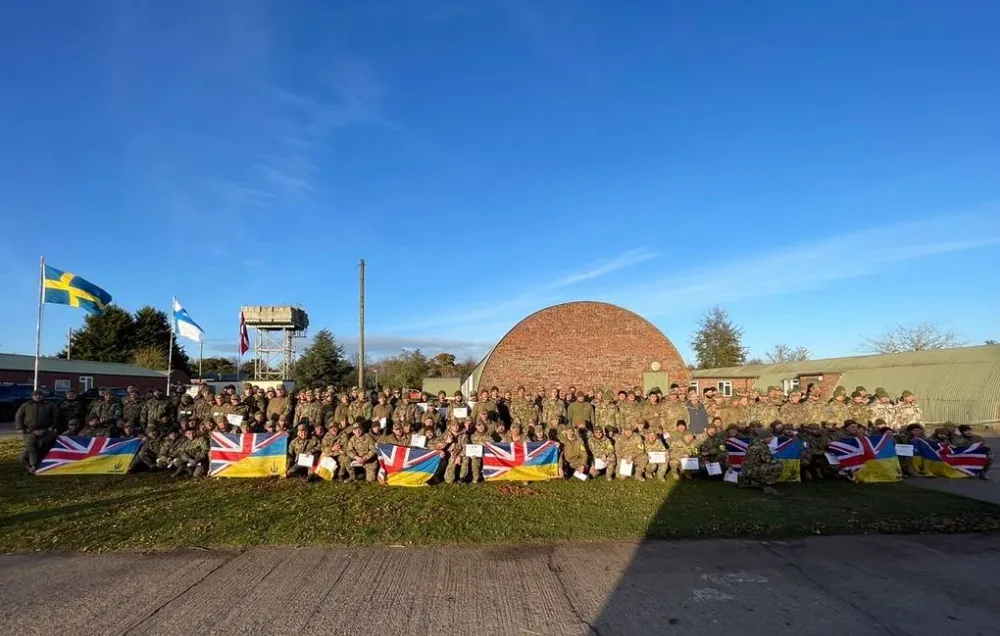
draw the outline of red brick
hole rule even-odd
[[[655,326],[635,313],[607,303],[586,301],[566,303],[543,309],[522,320],[498,343],[483,369],[478,388],[498,387],[513,390],[522,384],[530,390],[555,386],[614,390],[643,384],[643,372],[649,370],[652,362],[657,361],[668,374],[670,382],[686,387],[691,376],[676,348]]]

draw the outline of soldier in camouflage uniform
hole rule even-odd
[[[694,434],[690,433],[685,433],[682,439],[671,444],[668,466],[675,480],[679,480],[682,476],[688,479],[692,478],[694,471],[686,471],[682,470],[682,459],[690,458],[701,459],[701,454],[700,449]]]
[[[142,443],[136,457],[134,465],[151,471],[157,469],[157,456],[159,447],[162,442],[163,437],[159,428],[155,426],[151,426],[146,429],[145,433],[142,437]]]
[[[517,397],[512,400],[509,406],[512,424],[519,424],[525,428],[532,426],[539,416],[539,414],[534,402],[527,394],[524,386],[519,386],[517,393]]]
[[[614,442],[605,432],[604,428],[596,425],[593,431],[587,442],[590,453],[595,463],[592,469],[592,475],[596,477],[604,470],[608,481],[613,480],[617,466]],[[596,463],[598,459],[605,462],[606,468],[602,469],[598,469]]]
[[[321,449],[321,443],[319,439],[310,435],[309,427],[301,422],[297,427],[295,439],[290,441],[287,448],[288,467],[285,475],[289,477],[299,473],[304,473],[308,482],[314,475],[315,456]],[[308,467],[298,465],[299,455],[311,455],[314,463]]]
[[[896,444],[902,444],[913,445],[916,438],[924,438],[925,432],[921,424],[909,424],[893,436]],[[913,457],[905,456],[897,456],[903,476],[912,477],[919,475],[913,464]]]
[[[113,426],[121,416],[121,405],[110,391],[105,390],[100,401],[96,402],[94,407],[92,407],[92,414],[97,416],[100,422],[104,426]]]
[[[141,422],[144,427],[151,425],[159,425],[161,416],[166,415],[171,419],[174,415],[172,406],[170,400],[167,399],[162,390],[159,387],[153,390],[153,397],[146,401],[142,409]]]
[[[85,406],[81,400],[79,400],[77,392],[72,389],[66,392],[65,397],[58,405],[58,419],[57,430],[60,432],[67,430],[69,421],[76,419],[81,426],[86,416],[86,410]]]
[[[586,401],[586,394],[582,391],[577,391],[574,397],[574,401],[567,406],[567,421],[574,426],[579,429],[582,423],[584,429],[592,427],[594,419],[594,409],[592,405]]]
[[[416,404],[411,403],[406,395],[403,395],[395,408],[393,414],[394,421],[402,416],[404,422],[412,424],[422,421],[420,410]]]
[[[143,424],[143,414],[145,402],[139,393],[138,389],[133,386],[129,386],[127,395],[121,402],[122,419],[135,425],[139,425]]]
[[[867,427],[873,420],[871,410],[865,400],[865,396],[860,391],[856,391],[851,394],[852,401],[847,406],[847,419],[855,421],[862,427]]]
[[[648,460],[651,452],[667,452],[667,449],[662,440],[659,433],[653,429],[645,430],[645,438],[644,443],[647,460],[647,464],[644,471],[644,476],[648,479],[655,477],[661,481],[666,480],[666,474],[669,468],[669,457],[668,463],[658,464],[654,464]]]
[[[878,387],[875,392],[876,400],[869,407],[871,414],[871,421],[881,420],[887,424],[887,425],[895,421],[894,412],[894,406],[891,401],[888,392],[882,387]]]
[[[579,472],[585,475],[593,475],[588,467],[588,455],[586,446],[584,440],[580,438],[575,429],[571,427],[567,429],[562,444],[562,467],[563,473],[566,478],[571,478],[575,472]]]
[[[644,473],[648,462],[644,442],[641,436],[637,435],[634,428],[626,427],[615,441],[616,455],[619,461],[619,465],[616,469],[616,478],[621,479],[627,478],[621,474],[620,465],[623,460],[633,463],[633,470],[632,477],[639,481],[645,481]]]
[[[725,436],[721,430],[714,423],[706,429],[703,439],[699,441],[695,437],[700,464],[705,465],[712,463],[719,463],[721,467],[725,465],[727,457],[725,449]]]
[[[843,386],[838,386],[834,391],[832,398],[827,404],[827,418],[824,423],[832,423],[837,430],[842,426],[845,421],[850,418],[846,390]]]
[[[894,409],[894,419],[891,423],[896,430],[901,430],[910,424],[922,422],[922,411],[920,407],[916,402],[916,398],[912,392],[908,390],[904,390]]]
[[[365,433],[363,421],[356,421],[353,428],[353,433],[348,441],[340,458],[341,468],[347,475],[347,481],[354,481],[356,468],[362,467],[365,472],[365,478],[367,482],[375,482],[378,468],[377,453],[377,442],[370,434]]]
[[[448,406],[445,419],[449,422],[453,420],[469,420],[469,409],[468,404],[464,401],[464,397],[461,391],[455,391],[451,402]],[[465,418],[458,418],[455,414],[455,409],[465,409],[466,413]],[[476,420],[471,420],[475,422]]]
[[[378,403],[372,408],[372,421],[379,421],[384,419],[387,424],[398,420],[393,416],[393,410],[388,403],[387,396],[383,393],[378,394]],[[342,396],[342,405],[347,405],[346,396]],[[338,405],[338,410],[342,407]]]
[[[501,421],[492,424],[493,431],[492,434],[493,441],[496,443],[511,443],[511,438],[505,424]],[[481,417],[477,422],[477,424],[482,421]]]
[[[629,393],[625,391],[619,391],[617,405],[619,413],[619,428],[623,431],[627,429],[634,429],[639,426],[642,420],[641,413],[641,404],[637,399],[634,393]]]
[[[987,464],[979,474],[978,478],[985,480],[989,480],[988,473],[993,461],[993,451],[991,447],[986,444],[986,440],[981,436],[975,433],[971,426],[963,424],[958,426],[952,437],[953,445],[959,448],[967,447],[975,443],[979,443],[983,444],[987,454]]]
[[[602,428],[606,435],[616,433],[619,427],[618,409],[614,401],[613,393],[609,390],[605,390],[603,395],[599,393],[595,396],[594,403],[594,429]]]
[[[789,427],[798,428],[805,424],[809,421],[808,409],[807,404],[801,401],[802,393],[797,389],[792,389],[789,393],[787,402],[782,405],[779,410],[779,417],[782,422]]]
[[[676,423],[683,420],[686,424],[689,418],[689,414],[679,387],[675,385],[670,388],[667,399],[662,402],[662,414],[663,428],[664,432],[669,434],[672,431],[676,430]]]
[[[482,474],[482,457],[469,457],[462,463],[460,479],[463,483],[471,470],[472,483],[480,483]],[[467,444],[481,445],[492,443],[492,437],[486,428],[485,422],[481,420],[476,422],[474,432],[469,436]]]
[[[832,471],[826,458],[826,454],[831,440],[828,434],[818,422],[813,421],[805,425],[799,435],[802,442],[802,449],[800,457],[801,475],[804,480],[815,479],[820,479],[837,471]]]
[[[185,441],[176,451],[175,465],[178,467],[174,473],[174,477],[190,474],[195,477],[200,477],[207,474],[210,445],[207,438],[199,435],[194,430],[188,429],[185,433]]]
[[[665,421],[663,417],[663,406],[660,401],[661,391],[658,387],[653,387],[650,391],[647,400],[639,407],[639,412],[641,420],[646,422],[648,428],[659,434],[665,431]]]
[[[772,488],[781,476],[783,469],[781,461],[774,457],[768,445],[772,437],[771,431],[763,427],[751,442],[746,451],[739,476],[739,487],[761,488],[765,493],[775,495],[779,493]]]
[[[284,415],[289,419],[292,414],[292,403],[283,385],[280,385],[276,388],[268,389],[267,394],[267,404],[266,411],[267,419],[276,422],[280,415]]]
[[[468,471],[469,458],[465,457],[465,445],[469,442],[459,423],[454,421],[449,424],[448,429],[444,437],[446,454],[442,462],[445,467],[444,479],[445,483],[454,483],[457,477],[460,481],[464,481]]]
[[[776,388],[772,386],[768,388],[767,394],[761,396],[757,403],[753,406],[750,421],[756,421],[766,426],[775,421],[780,419],[780,398],[776,401],[772,397]]]
[[[549,396],[542,401],[541,412],[541,421],[547,423],[551,422],[554,417],[558,418],[561,423],[566,417],[566,408],[564,403],[559,397],[559,390],[553,387],[549,392]]]
[[[749,403],[747,395],[740,395],[731,400],[726,406],[720,409],[719,416],[721,428],[723,429],[731,424],[735,424],[748,421]]]
[[[174,429],[162,436],[158,444],[155,449],[155,464],[158,469],[177,468],[176,462],[180,451],[187,440],[185,435],[176,429]]]

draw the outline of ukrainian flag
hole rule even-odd
[[[781,482],[797,482],[801,481],[800,462],[803,444],[802,440],[796,437],[782,437],[778,438],[772,438],[771,446],[771,450],[774,457],[780,460],[783,468],[782,473],[778,481]]]
[[[45,264],[43,285],[44,291],[43,299],[45,303],[54,304],[62,304],[80,308],[93,315],[103,314],[107,305],[111,303],[112,297],[109,293],[77,275],[59,270]]]
[[[555,441],[547,442],[511,443],[484,444],[483,473],[485,481],[537,481],[555,479],[560,476],[559,447]]]
[[[439,451],[385,444],[379,444],[377,448],[379,467],[379,480],[386,485],[411,487],[424,486],[436,474],[444,455]]]
[[[955,467],[953,463],[961,465],[968,462],[961,462],[962,449],[955,450],[939,442],[922,438],[913,438],[914,454],[912,460],[913,466],[919,474],[931,477],[958,478],[968,478],[977,474],[977,471],[969,466]],[[985,466],[986,461],[985,452],[982,456],[981,466]],[[957,453],[953,457],[952,453]]]

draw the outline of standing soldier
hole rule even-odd
[[[165,414],[171,419],[174,414],[170,402],[165,396],[161,387],[156,387],[153,392],[153,397],[145,403],[142,409],[141,420],[142,427],[146,427],[150,425],[158,425],[160,421],[160,417]]]
[[[121,405],[110,391],[105,390],[100,401],[96,403],[96,407],[92,407],[93,414],[97,416],[101,424],[107,426],[114,425],[121,416]]]
[[[847,420],[853,420],[863,428],[868,426],[872,421],[872,414],[870,408],[865,400],[865,395],[861,392],[856,390],[851,395],[851,403],[847,405]]]
[[[460,480],[465,481],[467,474],[471,469],[472,483],[479,483],[481,479],[482,469],[482,457],[467,457],[467,463],[462,463],[462,472],[460,475]],[[486,422],[482,420],[478,420],[475,425],[475,429],[468,439],[468,444],[481,445],[492,443],[493,439],[486,427]]]
[[[76,391],[71,389],[65,393],[65,397],[60,403],[58,407],[58,430],[61,432],[67,430],[69,421],[72,419],[78,420],[81,425],[85,419],[86,409],[84,404],[79,399]]]
[[[414,424],[421,421],[421,414],[418,406],[410,402],[408,396],[404,394],[399,401],[393,412],[393,419],[395,420],[402,416],[404,423]]]
[[[461,391],[455,391],[451,402],[448,407],[445,420],[450,421],[454,420],[465,420],[469,419],[469,411],[468,404],[464,402],[464,397]],[[456,416],[455,411],[457,409],[464,409],[465,413],[464,417],[460,417]]]
[[[55,404],[45,401],[43,392],[37,389],[32,392],[31,400],[20,405],[15,414],[15,428],[22,434],[23,446],[20,461],[29,473],[34,474],[57,432],[59,412]]]
[[[356,386],[351,392],[357,396],[350,405],[350,409],[351,421],[356,421],[359,417],[365,422],[371,421],[373,409],[373,406],[367,396],[362,393]]]
[[[292,404],[283,385],[273,388],[267,389],[267,405],[266,409],[267,419],[271,421],[276,421],[280,415],[284,415],[289,418],[291,417]]]
[[[559,391],[556,387],[549,390],[549,395],[542,401],[541,410],[541,421],[550,423],[553,417],[557,417],[560,422],[566,417],[566,408],[565,404],[559,397]]]
[[[780,420],[780,410],[782,405],[781,396],[781,388],[774,386],[769,386],[766,394],[761,396],[754,410],[754,420],[765,426],[769,425],[775,421]]]
[[[904,390],[894,409],[894,422],[892,422],[894,429],[901,430],[911,424],[922,422],[922,411],[920,407],[916,402],[915,394],[908,390]]]
[[[878,387],[875,392],[876,400],[869,408],[871,413],[871,421],[882,420],[887,424],[891,426],[895,421],[894,406],[886,389],[882,387]]]
[[[592,473],[595,477],[599,475],[602,470],[605,471],[607,481],[614,479],[617,462],[614,443],[606,434],[604,427],[597,425],[594,429],[592,434],[587,441],[590,452],[595,462]],[[598,461],[603,462],[606,467],[599,469],[597,466]]]
[[[179,422],[182,418],[189,419],[197,415],[195,400],[189,394],[184,393],[177,404],[176,411],[172,420],[174,422]]]
[[[230,397],[230,402],[225,411],[226,416],[230,416],[234,416],[233,419],[239,418],[240,422],[248,421],[250,418],[247,408],[239,395],[234,393]],[[232,426],[239,426],[239,424],[232,422]],[[229,422],[228,417],[227,418],[226,422]],[[310,420],[314,422],[319,420]]]
[[[639,481],[645,481],[644,473],[648,462],[643,438],[635,434],[635,428],[626,426],[619,437],[615,441],[616,456],[619,462],[616,472],[617,479],[628,478],[621,473],[621,461],[631,462],[633,468],[631,477]]]
[[[617,406],[614,402],[614,398],[613,394],[610,390],[606,390],[603,394],[599,393],[595,395],[594,402],[594,430],[600,428],[604,430],[605,435],[615,434],[619,427],[619,415]]]
[[[393,414],[393,409],[388,405],[387,396],[383,393],[378,394],[378,403],[372,408],[372,421],[384,421],[383,425],[388,429],[391,423],[397,421]],[[346,395],[342,397],[342,405],[347,405]],[[338,406],[338,409],[342,407]]]
[[[650,390],[647,401],[643,403],[640,409],[640,419],[645,421],[650,429],[655,431],[659,435],[664,431],[663,407],[660,402],[661,392],[660,387],[655,387]]]
[[[663,412],[662,417],[664,429],[668,433],[674,430],[678,421],[684,421],[687,425],[688,419],[688,411],[681,398],[681,390],[677,385],[673,385],[670,389],[667,399],[663,403]]]
[[[620,416],[620,426],[621,430],[638,428],[642,419],[641,414],[641,403],[634,393],[628,393],[623,390],[618,392],[618,400],[617,405]]]
[[[788,396],[788,401],[781,406],[779,410],[779,419],[787,426],[795,428],[799,428],[809,420],[807,405],[801,401],[802,395],[801,391],[797,389],[792,389]]]
[[[479,413],[484,412],[488,413],[488,418],[491,422],[495,422],[498,418],[499,412],[496,403],[490,398],[490,392],[484,389],[480,393],[479,400],[473,408],[471,416],[474,421],[477,421]]]
[[[588,428],[593,426],[594,414],[594,409],[592,405],[585,401],[586,395],[582,390],[575,393],[575,400],[567,408],[567,418],[570,424],[578,429],[582,426]]]
[[[351,415],[351,406],[349,400],[349,396],[346,392],[339,396],[339,403],[334,411],[333,420],[341,427],[352,422]]]
[[[518,386],[517,395],[511,402],[510,406],[511,422],[519,424],[523,427],[530,427],[534,421],[538,419],[539,413],[534,401],[527,394],[524,386]]]
[[[127,389],[127,395],[122,401],[122,417],[125,421],[134,425],[138,425],[143,423],[143,413],[144,401],[135,386],[130,385]]]
[[[446,455],[442,461],[445,465],[444,482],[449,483],[454,483],[457,477],[463,482],[468,472],[467,463],[468,459],[465,455],[465,446],[467,442],[467,436],[462,432],[459,423],[451,421],[444,437]]]

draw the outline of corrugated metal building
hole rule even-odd
[[[985,345],[941,350],[825,359],[767,365],[755,365],[694,371],[692,384],[702,389],[708,385],[716,386],[725,394],[743,387],[764,389],[772,385],[781,386],[786,392],[793,387],[805,388],[817,383],[828,397],[838,384],[851,391],[860,384],[870,392],[882,386],[893,396],[899,396],[905,389],[915,393],[923,410],[925,422],[934,423],[949,421],[960,423],[997,425],[1000,421],[1000,345]]]

